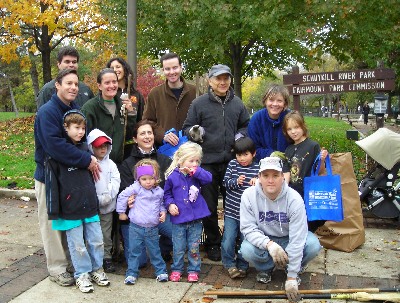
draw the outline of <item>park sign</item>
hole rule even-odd
[[[392,91],[395,87],[395,74],[394,70],[386,68],[380,68],[376,69],[371,69],[347,71],[328,72],[316,73],[305,73],[303,74],[295,73],[287,75],[283,75],[283,82],[287,87],[291,95],[324,94],[336,94],[346,92],[377,91]]]

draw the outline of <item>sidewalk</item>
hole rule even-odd
[[[153,268],[149,266],[142,270],[137,285],[126,287],[123,283],[125,268],[122,264],[118,264],[116,274],[109,275],[112,283],[108,288],[95,287],[95,292],[91,294],[83,294],[74,287],[61,287],[49,281],[37,221],[37,209],[35,199],[27,202],[16,199],[0,198],[0,303],[5,302],[122,302],[134,299],[137,302],[183,302],[187,303],[204,302],[214,299],[216,303],[233,302],[266,302],[265,299],[250,300],[240,299],[221,299],[214,296],[208,299],[202,294],[213,287],[234,290],[245,289],[284,290],[285,273],[281,271],[274,271],[272,283],[266,285],[257,283],[255,279],[256,272],[252,268],[245,279],[231,280],[219,261],[215,263],[203,257],[201,278],[198,284],[182,283],[156,283],[153,274]],[[366,288],[385,288],[399,286],[398,276],[400,265],[400,230],[396,221],[366,217],[366,243],[351,253],[323,249],[316,259],[311,262],[305,274],[303,274],[300,289]]]

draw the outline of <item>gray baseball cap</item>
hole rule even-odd
[[[209,71],[208,76],[209,78],[221,75],[222,74],[229,74],[231,78],[233,76],[229,67],[225,65],[221,64],[219,64],[217,65],[212,66],[210,70]]]

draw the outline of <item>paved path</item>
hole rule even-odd
[[[76,302],[96,302],[97,296],[106,295],[111,298],[120,294],[128,295],[135,299],[136,292],[147,291],[152,294],[161,288],[170,294],[167,301],[162,294],[155,295],[147,302],[203,302],[203,291],[214,287],[228,289],[256,289],[279,290],[284,289],[285,274],[281,271],[274,271],[272,283],[266,285],[256,283],[255,278],[256,273],[254,269],[250,270],[247,278],[231,280],[219,262],[212,262],[203,257],[203,262],[200,282],[196,284],[168,282],[164,284],[154,283],[153,268],[149,266],[140,271],[140,283],[132,288],[123,285],[125,265],[118,263],[116,275],[111,275],[113,285],[109,288],[94,291],[98,295],[91,297],[86,297],[73,287],[62,288],[48,280],[44,254],[42,249],[37,220],[37,209],[35,199],[28,202],[12,199],[0,199],[0,302],[8,302],[14,298],[13,302],[35,302],[36,298],[41,298],[41,302],[54,302],[54,297],[60,303],[76,297]],[[398,276],[400,265],[400,230],[397,221],[371,218],[365,218],[366,243],[351,253],[347,253],[330,250],[323,250],[319,256],[311,263],[306,273],[302,275],[301,289],[363,288],[370,287],[385,288],[399,286]],[[229,299],[218,299],[214,302],[245,302]],[[40,297],[42,293],[47,293],[47,299]],[[114,302],[105,299],[100,302]]]

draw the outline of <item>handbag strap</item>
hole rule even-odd
[[[311,176],[318,176],[319,171],[321,166],[321,159],[320,154],[318,154],[313,164],[313,168],[311,172]],[[325,158],[325,165],[327,173],[327,175],[332,175],[332,169],[329,154],[328,157]],[[317,168],[315,169],[314,169],[316,164],[317,164]]]

